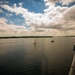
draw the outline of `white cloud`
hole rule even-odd
[[[44,0],[45,2],[55,4],[57,2],[61,2],[64,6],[64,4],[68,4],[74,1],[75,1],[75,0]]]
[[[70,20],[75,20],[75,5],[69,8],[63,13],[64,15],[64,19],[69,21]]]
[[[6,16],[9,16],[7,17],[12,16],[13,16],[13,14],[7,13],[6,12]]]
[[[9,12],[13,12],[17,15],[22,14],[22,17],[26,18],[25,19],[26,24],[30,26],[31,28],[31,32],[33,35],[34,30],[37,34],[43,33],[41,34],[46,34],[48,31],[49,36],[51,33],[53,35],[57,34],[55,35],[62,35],[67,33],[65,32],[69,32],[70,34],[70,30],[72,32],[73,31],[74,33],[75,29],[74,30],[75,26],[75,21],[74,23],[75,17],[75,13],[74,15],[75,11],[75,8],[74,10],[75,6],[75,5],[70,7],[62,7],[58,6],[56,7],[53,5],[49,5],[51,1],[53,3],[57,1],[58,0],[45,0],[46,3],[47,1],[46,6],[49,6],[44,10],[44,14],[38,13],[37,14],[33,12],[30,12],[26,9],[21,6],[23,5],[19,3],[19,4],[18,8],[16,4],[15,3],[13,7],[11,7],[7,5],[1,5],[1,7],[9,11]],[[19,30],[18,31],[18,33],[24,32],[25,30],[28,31],[28,29],[21,26],[19,27],[14,25],[13,27],[13,25],[9,25],[9,29]],[[70,0],[66,2],[66,4],[70,2],[73,0]],[[65,4],[64,2],[66,1],[62,0],[63,3]],[[50,31],[50,34],[49,33]]]
[[[5,23],[8,21],[4,18],[0,18],[0,35],[4,34],[7,35],[25,35],[30,32],[28,30],[25,26],[18,26],[13,24],[9,24]]]
[[[46,2],[55,3],[60,0],[44,0]]]
[[[5,18],[0,18],[0,25],[5,25],[7,21]]]
[[[0,11],[1,14],[3,12],[1,8]]]
[[[8,4],[10,2],[6,1],[4,2]]]
[[[74,1],[75,1],[75,0],[62,0],[60,1],[64,4],[68,4]]]
[[[23,2],[19,3],[19,7],[22,7],[23,3],[21,3]]]
[[[14,25],[14,22],[13,21],[9,21],[11,22],[9,23]]]

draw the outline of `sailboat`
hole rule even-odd
[[[34,39],[34,44],[36,44],[35,37]]]

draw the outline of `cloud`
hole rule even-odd
[[[63,13],[64,15],[64,19],[70,21],[68,20],[73,20],[74,22],[75,18],[75,5],[69,8]]]
[[[62,0],[60,1],[64,4],[68,4],[75,1],[75,0]]]
[[[61,2],[63,5],[68,4],[75,1],[75,0],[44,0],[45,2],[55,4],[57,2]]]
[[[11,13],[7,14],[6,12],[6,16],[13,16],[13,14],[9,14]]]
[[[19,3],[19,7],[22,7],[23,3],[21,3],[23,2]]]
[[[4,34],[9,35],[23,35],[24,34],[25,35],[29,32],[25,26],[20,26],[19,24],[19,26],[12,24],[7,24],[7,20],[4,18],[0,18],[0,35]]]
[[[54,3],[60,0],[44,0],[45,2],[49,2]]]
[[[6,1],[4,2],[8,4],[10,2]]]
[[[1,8],[0,11],[1,14],[3,12]]]
[[[5,18],[0,18],[0,25],[5,25],[7,21]]]
[[[75,11],[75,8],[74,10],[75,6],[75,5],[74,5],[70,7],[67,7],[63,6],[65,7],[57,6],[57,7],[54,5],[49,5],[51,1],[53,3],[59,0],[46,0],[44,1],[48,3],[45,4],[49,7],[46,7],[45,11],[44,9],[44,13],[38,13],[30,12],[26,9],[22,7],[22,3],[21,5],[20,2],[18,7],[15,3],[13,6],[3,5],[1,5],[1,7],[9,11],[9,12],[13,12],[17,15],[21,14],[23,18],[24,18],[27,25],[30,26],[31,30],[32,35],[33,34],[32,32],[36,32],[37,34],[40,33],[38,34],[42,33],[45,34],[46,32],[50,32],[52,34],[56,34],[57,32],[57,35],[66,34],[66,32],[69,32],[70,34],[70,31],[75,31],[74,27],[75,29],[75,21],[74,23],[75,19],[75,13],[74,15]],[[23,27],[21,26],[11,25],[10,24],[8,28],[11,30],[16,31],[18,30],[19,31],[16,33],[20,33],[25,31],[25,29],[28,33],[28,29],[27,28],[23,26]],[[72,1],[73,0],[70,0],[66,2],[64,1],[66,0],[62,0],[63,4],[65,2],[66,4]],[[2,22],[5,23],[7,22]]]

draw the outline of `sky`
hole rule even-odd
[[[0,36],[60,36],[71,35],[75,35],[75,0],[0,0]]]

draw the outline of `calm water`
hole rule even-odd
[[[34,43],[34,39],[32,38],[27,38],[11,39],[0,39],[0,75],[68,75],[72,61],[74,53],[73,50],[73,46],[75,42],[75,38],[73,36],[72,38],[68,37],[54,37],[55,42],[53,43],[51,43],[52,38],[35,38],[36,44],[32,44]]]

